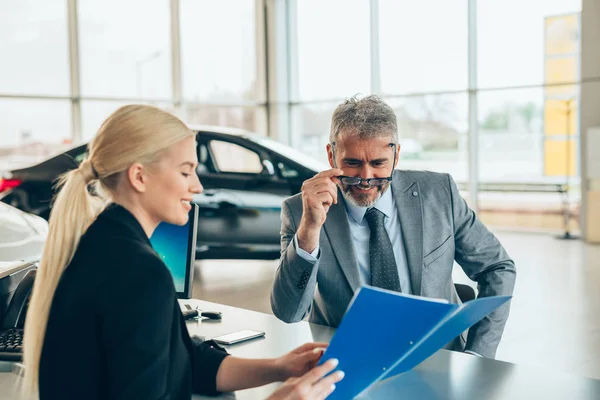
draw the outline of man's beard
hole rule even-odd
[[[370,207],[377,202],[390,186],[389,183],[382,186],[375,187],[376,191],[376,196],[371,199],[372,191],[366,192],[356,192],[352,190],[350,185],[340,184],[340,187],[344,198],[352,204],[358,207]],[[356,187],[360,188],[361,184]],[[361,187],[366,188],[365,185]]]

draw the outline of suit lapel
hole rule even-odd
[[[407,261],[410,275],[413,294],[417,295],[421,294],[422,265],[423,261],[423,233],[421,195],[418,183],[412,180],[408,172],[396,170],[393,177],[392,190],[395,199],[399,217],[404,247],[407,257]]]
[[[355,293],[360,287],[359,267],[355,253],[348,220],[341,192],[338,191],[338,203],[331,206],[328,213],[324,228],[336,258],[351,288]]]

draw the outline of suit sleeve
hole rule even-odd
[[[451,196],[454,227],[455,247],[455,258],[470,279],[478,283],[479,297],[499,295],[512,295],[516,276],[516,271],[514,263],[498,240],[482,223],[460,195],[453,179],[448,174],[448,182]],[[469,350],[488,358],[494,357],[508,317],[511,303],[507,302],[469,329],[469,333],[465,350]]]
[[[282,222],[281,233],[281,255],[270,298],[272,310],[275,316],[286,323],[300,322],[310,313],[316,285],[320,254],[317,254],[316,261],[311,260],[301,257],[296,249],[294,237],[296,233],[296,227],[287,200],[282,205],[281,218]]]
[[[162,399],[167,397],[169,389],[167,380],[169,373],[171,340],[174,312],[175,293],[172,280],[167,269],[151,258],[148,265],[134,267],[127,264],[122,268],[131,268],[109,284],[110,293],[107,297],[102,324],[102,335],[106,351],[105,355],[107,366],[108,397],[115,399]]]

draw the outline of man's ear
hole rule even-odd
[[[396,161],[394,166],[394,170],[396,168],[399,162],[400,158],[401,145],[398,143],[396,147]]]
[[[334,168],[335,165],[333,157],[332,145],[329,142],[326,147],[327,152],[328,156],[328,160],[331,168]]]
[[[127,178],[129,182],[133,189],[140,193],[142,193],[146,191],[147,176],[146,173],[147,172],[142,164],[138,163],[133,163],[135,164],[131,165],[127,171]]]

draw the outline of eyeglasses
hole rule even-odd
[[[396,143],[389,143],[389,147],[393,148],[394,152],[392,172],[390,176],[385,178],[364,178],[347,176],[341,175],[337,177],[343,184],[350,186],[357,186],[359,185],[377,187],[382,186],[392,181],[393,177],[393,169],[395,165],[396,161]],[[331,142],[332,150],[332,154],[334,163],[334,167],[338,168],[337,167],[335,154],[335,150],[336,142]]]

